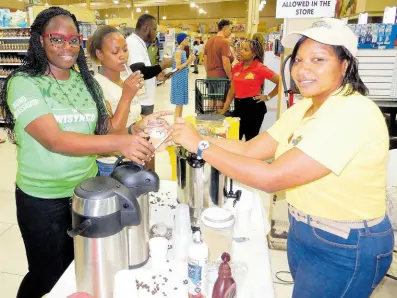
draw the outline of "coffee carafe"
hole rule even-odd
[[[142,166],[130,161],[122,161],[123,157],[121,157],[116,163],[111,177],[115,179],[127,187],[132,194],[136,197],[141,210],[142,218],[141,223],[137,226],[132,225],[127,227],[128,245],[128,259],[129,269],[135,269],[143,266],[149,261],[149,243],[150,221],[150,203],[149,192],[158,192],[160,184],[160,180],[157,174],[151,170],[142,167]]]
[[[141,223],[141,212],[135,196],[128,189],[115,179],[107,177],[94,177],[81,182],[75,189],[72,201],[72,224],[67,233],[74,238],[75,266],[77,291],[86,292],[97,298],[112,298],[115,272],[128,268],[127,243],[127,231],[126,227],[137,226]]]
[[[227,177],[195,154],[189,152],[182,147],[178,147],[176,152],[177,158],[177,181],[178,185],[177,194],[179,203],[189,204],[189,207],[192,227],[198,227],[201,214],[204,209],[216,206],[220,207],[224,207],[228,199],[238,200],[241,195],[241,191],[233,192],[233,182]],[[230,184],[230,190],[227,189]]]

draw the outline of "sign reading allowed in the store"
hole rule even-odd
[[[294,0],[277,0],[276,18],[311,18],[330,17],[334,17],[335,13],[336,4],[337,0],[306,0],[302,1]]]

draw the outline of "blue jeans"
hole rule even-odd
[[[99,175],[97,176],[101,176],[108,177],[112,173],[114,168],[114,164],[103,163],[103,162],[97,160],[96,162],[97,162],[99,172],[98,173]]]
[[[370,297],[373,291],[383,278],[391,265],[394,243],[394,235],[388,216],[379,224],[372,227],[360,229],[352,229],[347,240],[304,223],[297,221],[289,214],[290,227],[287,246],[289,266],[294,282],[293,298],[363,298]]]

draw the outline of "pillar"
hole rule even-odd
[[[248,37],[252,37],[252,35],[256,33],[258,29],[259,19],[259,10],[260,0],[249,0],[248,3],[248,9],[247,24],[246,28],[247,34]]]

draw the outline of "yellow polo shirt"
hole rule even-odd
[[[386,165],[388,156],[389,144],[388,130],[382,113],[373,101],[357,93],[349,96],[343,96],[343,90],[330,97],[312,117],[304,118],[305,113],[312,105],[312,99],[304,99],[286,111],[268,132],[279,144],[275,155],[276,159],[293,147],[297,148],[332,171],[329,175],[313,182],[286,190],[286,198],[289,203],[300,210],[310,215],[336,220],[360,220],[380,217],[385,214]]]

